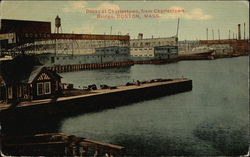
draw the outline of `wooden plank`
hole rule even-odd
[[[80,141],[80,145],[87,146],[87,145],[90,146],[98,146],[110,148],[120,150],[124,149],[125,147],[120,146],[107,143],[100,142],[88,139],[84,139],[81,143]]]

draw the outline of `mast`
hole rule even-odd
[[[176,35],[177,39],[178,37],[179,26],[180,18],[178,18],[177,28]]]

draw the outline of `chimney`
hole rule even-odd
[[[208,40],[208,28],[206,28],[206,40]]]
[[[143,34],[141,33],[138,34],[138,39],[143,39]]]
[[[244,23],[244,41],[245,39],[245,21]]]
[[[241,40],[241,32],[240,27],[241,27],[239,23],[238,26],[238,40]]]

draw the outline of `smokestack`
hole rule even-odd
[[[111,25],[110,31],[110,35],[112,35],[112,27]]]
[[[244,41],[245,39],[245,21],[244,23]]]
[[[229,40],[230,38],[230,28],[229,30]]]
[[[208,40],[208,27],[206,30],[206,40]]]
[[[239,23],[238,26],[238,40],[241,40],[241,32],[240,27],[241,27]]]
[[[218,28],[218,40],[220,40],[220,30]]]
[[[212,35],[214,41],[214,30],[212,28]]]

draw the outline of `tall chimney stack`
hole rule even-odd
[[[218,40],[220,40],[220,30],[218,28]]]
[[[244,41],[245,39],[245,21],[244,23]]]
[[[206,28],[206,40],[208,40],[208,28]]]
[[[241,40],[241,32],[240,27],[241,27],[239,23],[238,26],[238,40]]]
[[[214,30],[212,28],[212,37],[214,41]]]

